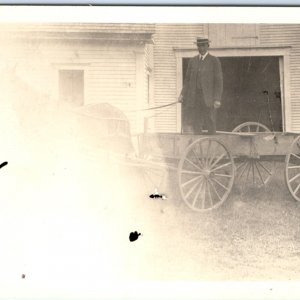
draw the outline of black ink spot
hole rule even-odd
[[[26,275],[24,274],[22,274],[22,279],[25,279]]]
[[[162,198],[162,195],[156,194],[152,194],[148,197],[153,198]]]
[[[154,198],[161,198],[162,200],[166,198],[165,195],[161,194],[152,194],[148,196],[153,199]]]
[[[0,164],[0,168],[1,168],[7,165],[9,163],[7,162],[2,162],[4,163]]]
[[[136,230],[135,232],[131,232],[129,236],[130,243],[131,242],[136,241],[138,238],[140,234],[141,236],[141,233],[138,233]]]

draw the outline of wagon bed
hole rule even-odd
[[[265,186],[275,171],[275,164],[277,160],[285,160],[285,178],[288,189],[295,200],[300,201],[300,138],[297,133],[270,132],[265,126],[254,122],[248,122],[239,127],[235,132],[219,132],[215,135],[200,135],[173,133],[145,133],[138,136],[139,161],[149,162],[148,168],[161,166],[162,170],[172,170],[177,172],[178,182],[181,197],[190,208],[196,211],[205,211],[217,208],[226,200],[230,193],[235,180],[243,188],[250,183],[258,187]]]

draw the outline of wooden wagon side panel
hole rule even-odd
[[[224,133],[214,136],[225,145],[234,157],[251,155],[253,147],[255,147],[256,151],[259,156],[285,156],[288,152],[295,138],[294,134],[272,133],[266,133],[263,132],[252,134],[228,133]],[[147,134],[140,137],[140,146],[143,153],[153,157],[179,159],[189,145],[203,136],[191,135],[169,134]]]

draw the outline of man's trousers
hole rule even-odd
[[[183,107],[183,123],[184,127],[192,127],[194,134],[202,134],[203,126],[205,124],[209,134],[216,134],[216,109],[213,107],[207,107],[205,103],[202,91],[197,91],[197,95],[198,95],[196,103],[193,107]]]

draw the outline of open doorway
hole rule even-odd
[[[219,57],[222,65],[224,85],[222,100],[222,107],[218,109],[217,122],[217,130],[224,131],[231,131],[239,124],[249,121],[253,121],[261,123],[265,125],[271,130],[278,131],[282,131],[282,107],[281,103],[282,99],[280,84],[280,79],[279,56],[254,56],[244,57]],[[183,81],[187,69],[189,58],[183,58],[182,62],[183,72]]]

